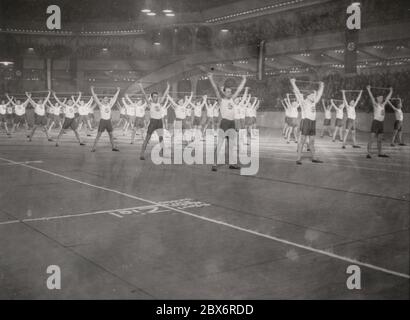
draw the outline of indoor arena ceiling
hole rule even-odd
[[[204,10],[240,1],[241,0],[148,0],[89,0],[85,1],[81,0],[3,0],[0,2],[2,14],[5,18],[38,20],[44,18],[46,13],[44,8],[50,5],[59,5],[63,15],[70,21],[83,21],[92,20],[113,21],[134,19],[140,15],[142,9],[148,8],[154,10],[161,11],[165,9],[171,9],[176,13],[200,12]]]

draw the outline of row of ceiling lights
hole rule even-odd
[[[290,5],[305,1],[306,0],[292,0],[290,1],[284,2],[259,8],[252,9],[247,11],[244,11],[224,16],[207,20],[206,22],[209,23],[216,22],[240,16],[254,13],[258,12],[262,12],[267,10]]]
[[[151,10],[152,9],[144,8],[146,9],[142,9],[141,12],[146,14],[148,16],[152,16],[152,17],[157,15],[157,13],[156,12]],[[174,17],[175,15],[175,14],[172,9],[165,9],[161,11],[168,17]]]

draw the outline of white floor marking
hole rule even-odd
[[[173,208],[177,207],[179,210],[178,205],[182,206],[183,209],[185,205],[186,206],[194,207],[198,207],[211,206],[208,204],[204,203],[190,199],[179,199],[177,200],[173,200],[161,202],[160,205],[147,205],[135,207],[125,208],[120,208],[107,210],[65,215],[42,217],[32,218],[28,218],[17,220],[11,220],[0,222],[0,225],[15,224],[17,223],[28,222],[47,221],[63,219],[106,214],[114,216],[118,218],[122,218],[127,215],[144,215],[154,213],[159,213],[168,212],[172,210],[159,210],[158,207],[164,207],[164,204],[169,206]]]
[[[0,164],[0,166],[10,166],[22,164],[40,163],[43,163],[43,161],[41,160],[36,160],[32,161],[27,161],[12,163],[4,163]]]
[[[43,169],[24,164],[19,164],[11,160],[0,157],[1,160],[16,164],[51,175],[57,177],[91,187],[102,190],[114,193],[154,205],[159,206],[182,213],[182,214],[219,225],[251,234],[295,247],[320,254],[352,264],[358,265],[382,272],[388,274],[407,279],[410,279],[410,275],[408,274],[398,272],[367,263],[332,253],[325,250],[317,249],[296,243],[288,240],[265,234],[259,233],[259,232],[244,228],[228,223],[188,212],[187,211],[175,208],[129,194],[121,192],[117,190],[104,187],[88,183]]]
[[[20,223],[20,220],[10,220],[6,221],[0,222],[0,225],[4,225],[13,224]]]

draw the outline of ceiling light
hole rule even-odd
[[[142,9],[141,12],[146,13],[148,13],[152,11],[149,9]]]
[[[165,15],[168,17],[173,17],[176,15],[173,13],[166,13]]]
[[[164,13],[171,13],[174,11],[170,9],[165,9],[161,11]]]
[[[148,16],[154,16],[157,14],[154,12],[150,12],[146,13]]]

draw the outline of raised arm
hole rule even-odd
[[[192,107],[192,103],[193,93],[192,90],[190,95],[186,101],[185,101],[183,106],[186,107],[188,107],[190,104]]]
[[[324,111],[327,111],[328,110],[326,104],[324,100],[322,100],[322,104]]]
[[[94,91],[94,87],[92,85],[90,88],[92,96],[94,99],[94,100],[99,107],[102,106],[103,106],[97,95],[96,95]],[[94,109],[95,107],[96,106],[91,107]]]
[[[126,99],[122,98],[123,104],[125,99],[128,103],[129,104],[133,104],[134,103],[130,98],[128,94],[125,94],[125,98]]]
[[[167,82],[167,86],[166,89],[163,94],[160,100],[160,103],[163,104],[167,98],[168,95],[170,90],[170,86],[169,82]]]
[[[386,101],[390,101],[391,98],[393,93],[393,89],[391,86],[389,93],[386,98],[384,104],[384,105],[388,102]]]
[[[331,105],[334,109],[339,110],[339,108],[335,103],[333,99],[329,100],[331,101]]]
[[[202,109],[206,104],[207,102],[207,95],[203,95],[203,97],[201,98],[203,98],[201,106]]]
[[[89,101],[86,103],[85,104],[86,107],[90,107],[93,101],[93,97],[90,97]]]
[[[247,79],[245,75],[243,75],[242,78],[242,80],[239,86],[236,91],[232,97],[232,99],[235,99],[240,93],[244,88],[246,83]]]
[[[117,90],[113,97],[111,98],[110,103],[110,108],[112,108],[115,104],[118,98],[120,92],[120,88],[118,87],[117,86]]]
[[[292,86],[294,93],[299,104],[300,105],[302,106],[304,101],[303,95],[301,93],[299,89],[296,84],[296,80],[294,79],[290,79],[290,82]]]
[[[346,98],[345,90],[341,90],[344,104],[347,106],[349,105],[349,104]]]
[[[387,102],[394,111],[398,111],[399,109],[394,106],[390,100],[387,101]],[[399,102],[401,102],[401,100],[402,99],[398,98]]]
[[[127,101],[127,99],[123,97],[121,100],[123,104],[125,107],[130,107],[128,106],[132,104],[132,101],[131,103]]]
[[[53,96],[54,98],[61,106],[66,107],[67,105],[66,106],[65,101],[61,101],[57,96],[55,93],[56,92],[53,92]]]
[[[44,101],[43,100],[42,106],[45,106],[49,100],[51,95],[51,91],[48,91],[48,94]]]
[[[169,94],[168,95],[168,100],[170,103],[171,107],[175,108],[177,105],[177,104]]]
[[[321,81],[319,84],[319,88],[316,94],[315,99],[315,103],[317,104],[320,100],[323,94],[324,90],[324,82]]]
[[[30,103],[34,106],[38,105],[37,104],[31,97],[31,93],[27,92],[25,93]]]
[[[214,90],[217,98],[220,103],[222,99],[218,88],[214,80],[213,75],[212,73],[209,73],[208,76],[209,79],[212,87],[213,87]]]
[[[363,92],[364,91],[360,90],[359,94],[356,100],[355,101],[354,107],[356,107],[360,100]]]
[[[373,95],[371,91],[371,87],[369,84],[366,88],[369,94],[370,98],[372,102],[373,107],[377,104]]]
[[[14,107],[16,104],[15,102],[14,104],[13,98],[10,98],[7,92],[6,95],[6,96],[10,104],[11,103]]]
[[[77,104],[77,107],[81,99],[82,95],[82,94],[80,91],[76,100],[73,99],[73,100],[76,106]]]

